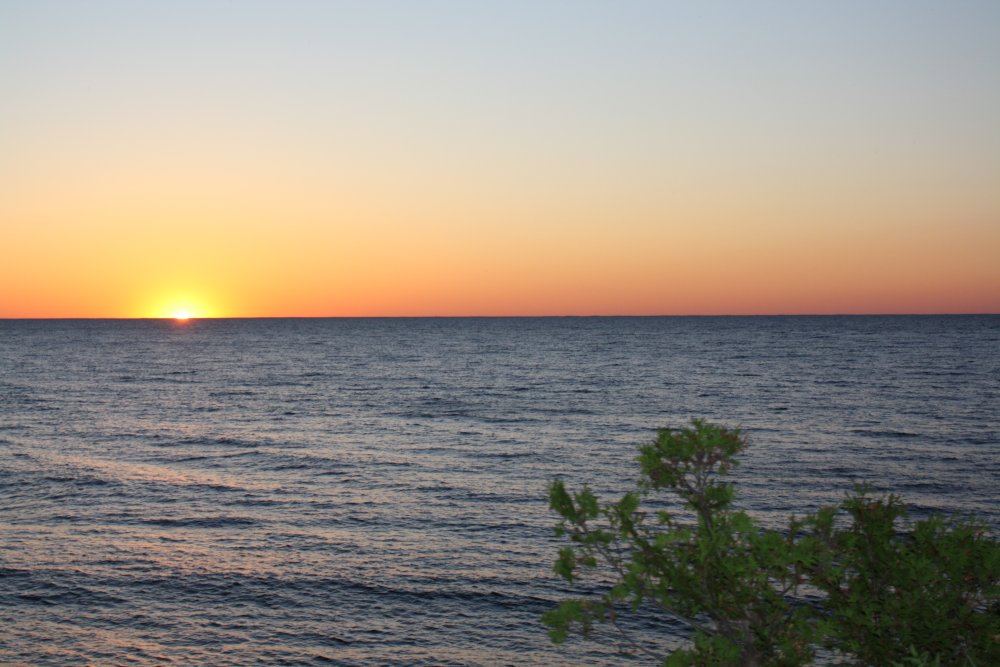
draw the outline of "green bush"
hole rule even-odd
[[[601,595],[565,601],[542,617],[557,644],[575,633],[590,635],[595,623],[608,623],[618,630],[629,650],[654,655],[666,665],[800,665],[814,662],[820,649],[833,659],[875,665],[1000,664],[1000,548],[979,522],[932,517],[899,532],[905,514],[899,497],[870,498],[867,488],[858,488],[838,507],[826,508],[801,520],[791,520],[786,531],[764,530],[733,504],[735,488],[724,480],[747,443],[740,432],[696,420],[688,428],[659,430],[656,441],[640,448],[638,487],[614,503],[601,505],[588,487],[571,494],[559,479],[550,486],[550,505],[562,518],[555,530],[571,542],[561,550],[554,570],[571,584],[586,574],[605,584]],[[621,620],[625,610],[649,607],[685,624],[693,631],[688,645],[663,655],[630,637]],[[657,491],[667,491],[683,503],[674,511],[644,512],[641,504]],[[807,604],[799,589],[809,585],[813,600]]]

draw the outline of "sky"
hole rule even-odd
[[[184,310],[196,317],[904,313],[999,313],[1000,305],[1000,2],[839,2],[439,1],[5,0],[0,3],[0,317],[170,317]]]

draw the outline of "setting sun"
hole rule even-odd
[[[206,290],[202,290],[192,285],[182,285],[181,287],[162,289],[137,295],[133,312],[139,317],[144,317],[175,320],[179,322],[196,319],[213,318],[227,315],[226,310],[219,307],[219,301]]]

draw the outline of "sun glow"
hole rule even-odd
[[[163,296],[157,298],[148,299],[146,307],[136,308],[137,316],[173,320],[177,322],[186,322],[191,320],[215,317],[219,317],[219,310],[214,301],[200,294],[194,295],[189,292],[180,294]]]

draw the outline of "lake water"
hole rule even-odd
[[[635,475],[634,450],[661,426],[681,426],[694,416],[745,429],[752,443],[736,476],[741,503],[768,525],[841,498],[855,480],[900,493],[917,516],[933,510],[973,512],[1000,526],[1000,316],[884,317],[332,319],[161,321],[0,321],[0,664],[26,665],[625,664],[610,645],[577,641],[554,648],[537,618],[570,591],[550,570],[561,542],[553,536],[545,485],[559,475],[575,486],[587,481],[605,497],[623,492]],[[654,629],[659,639],[678,638],[674,628]]]

